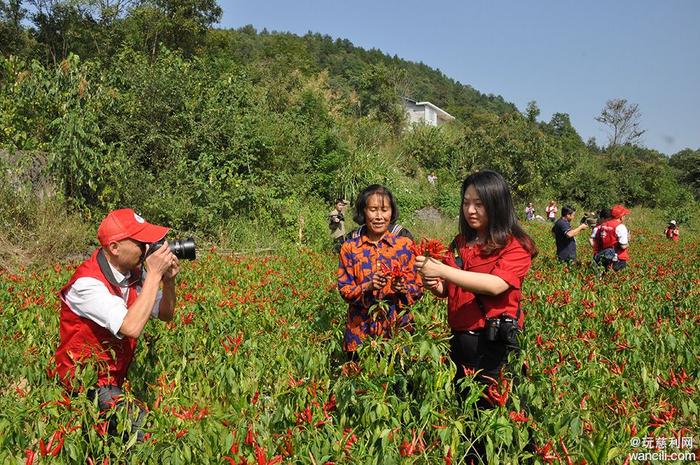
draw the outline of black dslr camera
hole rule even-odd
[[[196,260],[196,248],[194,239],[191,237],[185,240],[175,240],[171,243],[168,244],[171,251],[178,259],[191,260]],[[148,250],[144,258],[148,256],[160,248],[164,244],[165,240],[164,239],[149,245]]]
[[[497,341],[501,341],[510,346],[517,346],[517,336],[519,332],[518,324],[518,320],[505,316],[497,318],[491,318],[486,320],[486,325],[484,329],[487,340],[492,342]]]
[[[584,212],[584,213],[581,219],[581,224],[585,223],[590,227],[594,227],[597,223],[597,214],[594,212]]]

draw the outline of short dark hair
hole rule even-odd
[[[464,181],[461,188],[461,196],[462,202],[468,186],[473,185],[485,209],[488,220],[488,233],[487,242],[483,250],[484,255],[488,255],[498,252],[506,246],[511,236],[518,240],[525,250],[534,258],[538,253],[534,242],[518,223],[509,187],[505,180],[499,173],[489,170],[483,170],[475,173],[467,177]],[[469,242],[477,237],[477,232],[468,225],[464,213],[464,208],[460,206],[459,217],[460,234]]]
[[[610,208],[603,208],[598,212],[598,216],[600,220],[606,220],[612,217],[612,213]]]
[[[568,205],[564,205],[566,206],[562,207],[561,214],[562,217],[564,217],[571,214],[575,212],[577,210],[572,206]]]
[[[360,192],[355,203],[355,212],[352,219],[359,225],[362,225],[366,223],[366,219],[364,215],[364,210],[367,204],[368,198],[373,195],[378,194],[387,197],[389,200],[392,211],[390,223],[394,223],[398,217],[398,207],[394,197],[390,190],[385,186],[378,184],[374,184],[367,187]]]

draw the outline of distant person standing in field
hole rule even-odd
[[[334,248],[339,251],[345,236],[345,222],[344,213],[348,203],[346,200],[338,198],[335,202],[335,208],[331,210],[328,217],[330,233],[330,236],[334,243]]]
[[[666,238],[675,242],[679,241],[679,231],[678,226],[675,220],[671,220],[666,228],[664,233]]]
[[[424,285],[438,297],[447,297],[448,322],[452,332],[450,343],[450,357],[457,367],[454,383],[461,400],[469,393],[462,392],[459,383],[468,373],[476,373],[476,379],[483,384],[493,383],[505,366],[510,352],[520,350],[516,335],[523,329],[524,315],[521,306],[523,281],[537,252],[535,244],[518,223],[509,187],[498,172],[484,170],[466,177],[461,189],[462,205],[459,216],[459,233],[452,242],[451,253],[444,263],[432,258],[420,256],[416,258],[416,267],[424,279]],[[478,401],[480,408],[488,407],[498,399],[482,400]]]
[[[421,281],[415,271],[415,256],[411,248],[413,243],[411,239],[393,234],[389,229],[390,224],[394,223],[399,215],[397,205],[391,191],[382,185],[370,185],[360,193],[355,204],[354,220],[361,226],[360,233],[346,240],[342,245],[340,252],[337,283],[340,294],[349,305],[347,322],[344,333],[343,348],[350,360],[356,360],[356,351],[367,337],[390,337],[398,329],[412,330],[413,317],[409,309],[422,295]]]
[[[558,210],[555,200],[551,200],[549,204],[545,209],[545,212],[547,216],[547,220],[555,223]]]
[[[437,176],[433,173],[435,172],[431,172],[427,177],[428,182],[432,185],[435,186],[437,183]]]
[[[625,268],[630,258],[629,253],[629,232],[627,228],[623,223],[626,215],[631,212],[623,206],[618,204],[611,209],[611,218],[601,224],[596,233],[596,239],[598,242],[598,252],[594,258],[595,262],[603,266],[607,269],[612,269],[618,271]]]
[[[143,260],[149,244],[162,240],[170,229],[148,223],[129,208],[110,212],[99,226],[97,234],[101,247],[96,250],[89,259],[82,263],[59,293],[61,303],[60,322],[60,343],[55,355],[55,366],[51,371],[58,376],[68,392],[78,392],[84,389],[97,400],[99,408],[104,411],[116,406],[123,408],[123,385],[140,336],[148,320],[152,318],[169,321],[173,318],[176,298],[175,279],[179,271],[178,260],[166,243]],[[133,404],[128,407],[132,420],[132,431],[141,441],[143,434],[141,428],[145,411]],[[92,363],[97,371],[97,383],[93,386],[83,386],[77,377],[82,367]],[[110,434],[116,434],[116,419],[113,418],[109,428]]]
[[[535,210],[534,206],[532,202],[529,202],[526,207],[525,210],[526,219],[527,221],[531,221],[535,219]]]
[[[574,218],[576,209],[571,206],[567,205],[562,208],[562,215],[560,219],[556,221],[552,229],[556,244],[556,255],[559,260],[564,262],[576,260],[576,237],[579,233],[588,228],[587,223],[583,223],[572,229],[571,222]]]

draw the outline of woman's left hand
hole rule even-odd
[[[418,256],[415,260],[416,269],[423,277],[428,278],[442,278],[441,273],[442,269],[445,265],[438,261],[430,257]]]
[[[391,282],[391,288],[394,293],[399,294],[406,294],[407,290],[406,286],[403,279],[401,278],[394,278]]]

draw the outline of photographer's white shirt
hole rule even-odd
[[[64,295],[63,299],[71,310],[79,316],[90,320],[107,329],[118,338],[124,337],[118,332],[128,311],[126,304],[129,291],[129,287],[120,287],[122,297],[113,295],[102,282],[97,279],[89,277],[83,277],[76,280],[70,288]],[[127,283],[132,274],[128,273],[124,275],[108,263],[117,282]],[[158,290],[155,303],[151,311],[151,318],[157,318],[159,314],[159,308],[162,297],[162,291]]]
[[[629,241],[629,235],[628,230],[625,225],[621,223],[616,227],[615,231],[618,238],[618,241],[620,245],[628,245]]]

